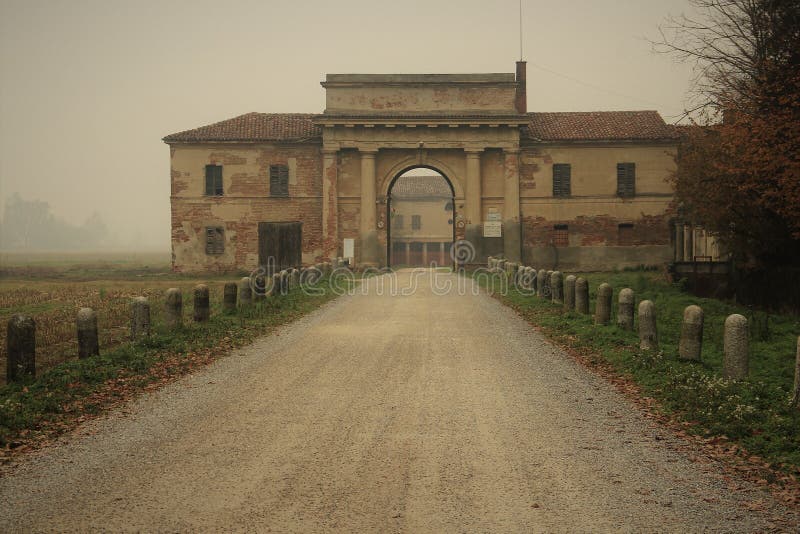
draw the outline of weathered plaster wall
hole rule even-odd
[[[671,215],[672,189],[667,179],[675,167],[673,158],[676,148],[670,145],[627,145],[581,146],[566,145],[524,149],[520,155],[520,191],[524,246],[526,261],[566,269],[605,269],[641,265],[654,265],[671,260],[669,219]],[[616,164],[633,161],[636,165],[636,195],[632,198],[621,199],[616,194],[617,183]],[[552,168],[555,163],[571,164],[571,196],[567,198],[552,197]],[[567,225],[568,245],[562,246],[554,240],[556,225]],[[621,234],[620,225],[629,225]]]
[[[302,221],[303,225],[303,261],[312,263],[321,253],[321,154],[319,146],[227,145],[175,145],[171,151],[172,191],[172,228],[173,268],[178,271],[219,271],[248,270],[256,267],[258,260],[258,222]],[[269,165],[282,164],[289,166],[289,198],[269,197]],[[209,164],[223,165],[223,195],[219,197],[205,196],[205,166]],[[224,254],[208,256],[205,249],[205,229],[208,225],[224,227],[225,245]]]

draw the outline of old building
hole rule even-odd
[[[428,266],[434,264],[439,266],[452,264],[450,249],[454,235],[454,195],[446,179],[439,175],[409,175],[399,177],[392,188],[390,199],[388,239],[390,244],[388,261],[393,265]]]
[[[527,112],[525,64],[519,61],[516,73],[397,75],[330,74],[322,84],[326,92],[326,108],[322,114],[283,114],[251,113],[163,138],[170,147],[173,266],[177,271],[216,271],[255,268],[270,252],[258,234],[268,231],[271,223],[299,222],[304,264],[342,255],[344,239],[354,239],[356,263],[363,265],[386,265],[390,260],[389,220],[393,185],[409,169],[426,168],[445,176],[452,190],[454,239],[467,239],[476,249],[475,263],[492,254],[563,269],[599,269],[666,262],[672,259],[670,220],[671,188],[667,180],[674,167],[675,133],[655,111],[534,113]]]

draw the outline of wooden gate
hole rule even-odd
[[[258,227],[258,241],[259,265],[266,268],[269,276],[275,272],[292,267],[299,267],[302,262],[302,222],[259,222]]]

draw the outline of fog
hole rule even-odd
[[[99,246],[111,249],[168,249],[170,240],[169,150],[162,136],[250,112],[323,112],[325,91],[318,85],[327,73],[432,73],[513,72],[520,53],[518,0],[322,1],[76,1],[0,0],[0,211],[11,198],[48,203],[54,222],[73,229],[100,222],[107,228]],[[658,110],[669,123],[684,110],[691,68],[651,51],[647,37],[656,38],[658,25],[667,15],[689,10],[686,1],[645,0],[523,1],[523,56],[528,62],[528,106],[530,111]]]

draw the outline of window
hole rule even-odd
[[[571,194],[571,164],[553,164],[553,197],[569,197]]]
[[[555,225],[553,228],[553,236],[552,241],[554,246],[559,247],[565,247],[569,245],[568,225]]]
[[[635,196],[635,163],[617,163],[617,196],[624,198],[629,198]]]
[[[412,215],[412,230],[417,230],[421,229],[421,216],[419,215]]]
[[[618,224],[618,245],[632,245],[634,241],[633,232],[633,224]]]
[[[210,196],[223,196],[222,167],[223,166],[211,164],[213,165],[206,165],[205,170],[205,195]]]
[[[211,255],[224,254],[224,229],[221,227],[206,227],[206,254]]]
[[[288,197],[289,195],[288,185],[289,179],[289,170],[287,165],[270,165],[270,195],[277,197]]]
[[[404,223],[404,219],[403,215],[395,215],[394,219],[393,220],[393,225],[394,229],[403,229]]]

